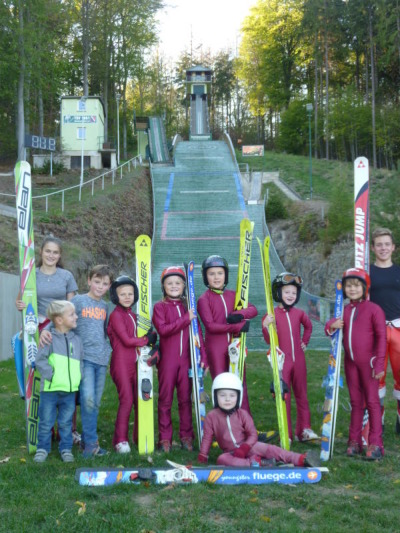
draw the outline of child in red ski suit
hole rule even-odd
[[[229,368],[229,361],[228,348],[233,336],[249,330],[249,320],[257,316],[257,310],[255,306],[249,303],[247,308],[239,311],[234,311],[235,291],[226,289],[228,282],[229,269],[227,261],[223,258],[215,255],[209,257],[203,261],[202,268],[203,283],[209,288],[198,300],[198,313],[205,327],[205,343],[210,371],[212,379],[222,372],[226,372]],[[250,413],[245,374],[242,381],[244,385],[243,396],[243,408]]]
[[[311,429],[311,418],[309,405],[307,397],[307,373],[305,356],[304,352],[311,336],[312,330],[312,325],[311,321],[305,312],[295,307],[300,298],[302,283],[301,277],[284,271],[273,280],[272,287],[273,298],[279,304],[275,309],[275,317],[280,350],[285,354],[282,372],[282,378],[289,390],[285,398],[290,442],[293,440],[293,436],[291,416],[291,388],[293,391],[297,408],[297,414],[295,434],[296,440],[303,441],[317,439],[318,435]],[[265,341],[270,345],[270,339],[268,327],[274,320],[273,315],[266,314],[262,321],[262,330]],[[303,331],[301,336],[302,327]]]
[[[268,466],[273,465],[275,461],[294,464],[296,466],[316,466],[320,465],[318,456],[310,452],[300,454],[284,450],[276,446],[258,442],[258,435],[253,421],[248,412],[240,408],[243,395],[242,384],[239,378],[234,374],[226,372],[218,375],[213,382],[212,391],[212,398],[214,409],[207,414],[204,425],[204,431],[198,461],[202,463],[208,463],[208,454],[214,438],[223,452],[217,459],[217,465],[236,466]]]
[[[138,401],[137,378],[137,362],[139,354],[139,348],[148,345],[153,345],[157,339],[156,332],[149,332],[145,337],[137,337],[137,319],[131,308],[138,301],[138,290],[134,281],[127,276],[120,276],[112,284],[110,288],[110,299],[116,306],[110,316],[107,331],[110,340],[112,351],[110,374],[117,388],[119,399],[119,403],[113,439],[113,446],[118,453],[130,453],[128,431],[130,414],[134,405],[133,443],[137,443],[138,435],[138,418],[137,405]]]
[[[163,300],[155,304],[153,311],[153,323],[159,334],[162,358],[157,366],[158,370],[159,391],[158,410],[159,448],[165,452],[169,452],[171,448],[173,431],[171,412],[175,387],[177,392],[180,431],[179,431],[182,448],[192,452],[194,436],[192,418],[192,405],[191,396],[192,384],[188,374],[191,367],[189,330],[190,323],[195,318],[194,311],[187,308],[184,296],[186,276],[184,270],[180,267],[173,266],[164,269],[161,275],[161,285],[164,296]],[[201,359],[202,367],[207,368],[207,360],[200,327],[199,325]]]
[[[382,437],[382,423],[379,393],[379,380],[384,374],[384,366],[386,347],[386,326],[384,313],[380,307],[367,299],[368,292],[370,285],[370,277],[366,271],[355,267],[344,272],[342,280],[344,295],[350,299],[350,303],[345,306],[343,319],[337,319],[333,318],[327,322],[325,329],[326,335],[332,335],[336,329],[343,329],[343,342],[345,354],[345,373],[350,396],[351,408],[351,415],[347,455],[352,456],[360,454],[362,449],[362,425],[365,403],[369,416],[369,430],[368,445],[365,455],[365,459],[373,460],[382,458],[384,452]]]

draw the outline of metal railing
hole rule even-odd
[[[136,168],[138,164],[142,166],[142,157],[139,155],[132,158],[114,169],[111,169],[93,178],[73,186],[42,195],[32,196],[32,201],[45,198],[45,209],[47,214],[49,207],[49,199],[58,195],[61,195],[61,209],[64,213],[65,205],[65,193],[74,189],[79,189],[78,200],[81,201],[83,187],[87,186],[91,186],[91,195],[94,196],[94,185],[96,181],[101,180],[101,189],[104,190],[105,183],[105,179],[107,176],[111,176],[112,185],[114,185],[115,179],[118,173],[121,180],[125,169],[129,174],[131,167]],[[16,198],[15,194],[0,193],[0,196]]]

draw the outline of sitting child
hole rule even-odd
[[[254,422],[248,412],[240,408],[242,402],[243,392],[242,384],[239,378],[234,374],[225,372],[218,375],[215,379],[212,386],[212,400],[214,409],[207,414],[204,425],[204,431],[198,461],[202,463],[208,463],[208,454],[214,437],[223,452],[217,459],[217,464],[231,466],[268,466],[275,461],[294,464],[296,466],[307,466],[312,467],[320,465],[319,456],[316,452],[308,452],[300,454],[284,450],[277,446],[259,442]]]

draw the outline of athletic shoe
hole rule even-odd
[[[194,451],[193,450],[193,442],[191,438],[190,437],[186,437],[181,439],[181,448],[190,452]]]
[[[359,443],[355,441],[349,441],[348,445],[347,452],[346,451],[348,457],[353,457],[361,454],[361,449]]]
[[[305,428],[302,432],[300,437],[296,436],[295,439],[297,441],[303,442],[311,440],[317,440],[321,438],[310,428]]]
[[[169,453],[171,450],[171,445],[170,441],[166,440],[161,440],[159,443],[159,450],[164,451],[162,452]]]
[[[99,457],[103,456],[108,455],[109,452],[99,446],[95,447],[97,448],[87,449],[85,448],[84,452],[83,450],[82,456],[85,458],[90,458],[96,456],[96,457],[99,456]]]
[[[38,449],[34,457],[34,462],[41,463],[46,461],[48,454],[48,453],[46,450],[42,449]]]
[[[276,431],[272,430],[266,432],[258,431],[258,442],[268,443],[278,438],[280,434]]]
[[[380,460],[383,458],[383,454],[381,449],[379,446],[375,445],[369,445],[366,452],[364,457],[362,457],[366,460]]]
[[[303,465],[306,467],[319,467],[321,464],[320,457],[320,453],[314,450],[315,451],[307,451],[304,455],[304,461]]]
[[[121,454],[130,453],[131,451],[131,449],[129,444],[127,441],[123,441],[116,444],[115,447],[116,452]]]
[[[71,451],[69,450],[63,450],[61,453],[61,457],[63,462],[70,463],[74,462],[74,457]]]
[[[81,435],[78,431],[74,430],[72,433],[73,443],[75,445],[80,445],[82,438],[81,440]]]

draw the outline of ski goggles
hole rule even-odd
[[[302,277],[297,275],[295,276],[290,274],[286,274],[282,276],[282,282],[288,284],[295,282],[296,283],[300,285],[304,284],[303,283]]]

